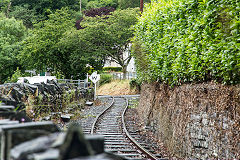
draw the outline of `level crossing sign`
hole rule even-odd
[[[96,83],[100,80],[100,76],[101,75],[97,74],[97,70],[96,72],[93,72],[91,76],[89,78],[94,84],[94,99],[95,101],[97,97],[97,93],[96,90],[97,88]]]
[[[88,78],[94,83],[95,83],[99,81],[100,80],[100,76],[101,75],[97,74],[97,72],[93,72],[91,76]]]

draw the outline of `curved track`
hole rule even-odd
[[[147,144],[141,143],[141,144],[136,141],[140,139],[140,138],[136,133],[134,136],[132,132],[131,136],[127,131],[124,118],[124,114],[125,114],[128,107],[128,99],[123,97],[114,97],[112,103],[103,111],[97,116],[95,120],[92,124],[91,130],[91,134],[99,134],[104,136],[105,138],[105,150],[117,154],[126,158],[127,159],[158,159],[158,158],[154,156],[151,152],[147,150],[148,146]]]
[[[93,106],[87,107],[89,108],[84,111],[84,115],[82,115],[82,117],[80,121],[77,122],[80,123],[82,127],[84,135],[85,134],[91,134],[91,130],[94,123],[96,123],[95,121],[99,115],[113,104],[114,100],[114,98],[110,96],[106,97],[105,97],[101,100],[103,104],[104,105],[99,106],[91,107]]]

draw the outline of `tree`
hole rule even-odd
[[[29,9],[36,9],[36,10],[39,14],[43,14],[48,10],[57,11],[55,10],[60,9],[64,7],[69,7],[71,9],[78,10],[79,6],[79,0],[12,0],[12,5],[15,6],[19,6],[28,5],[29,7]]]
[[[10,12],[10,16],[15,18],[19,20],[22,20],[24,25],[28,28],[32,28],[33,27],[33,23],[34,23],[43,19],[44,19],[44,16],[40,15],[38,15],[35,9],[28,9],[30,8],[29,5],[25,5],[21,6],[17,6],[13,7],[12,12]]]
[[[46,70],[47,68],[51,68],[58,73],[59,71],[65,74],[68,79],[70,76],[70,65],[68,62],[69,55],[63,55],[59,49],[57,44],[62,37],[65,32],[73,27],[73,22],[70,14],[66,9],[57,10],[54,14],[49,15],[49,19],[44,21],[40,22],[34,26],[34,28],[29,36],[22,42],[23,48],[19,57],[21,61],[27,68],[31,69]],[[69,54],[71,53],[66,53]]]
[[[79,0],[11,0],[11,7],[10,6],[9,10],[14,13],[11,15],[16,16],[18,17],[16,18],[20,18],[24,21],[24,25],[27,19],[25,19],[29,16],[30,16],[30,20],[37,18],[37,21],[40,21],[44,19],[48,19],[48,15],[49,15],[55,12],[55,11],[64,7],[68,7],[70,10],[79,11]],[[1,8],[1,3],[4,7],[4,11],[6,14],[6,10],[7,6],[6,7],[7,2],[3,3],[4,2],[0,2],[0,6]],[[6,1],[10,1],[10,0],[3,0]],[[21,14],[22,12],[22,16]]]
[[[119,7],[120,9],[133,8],[140,7],[140,0],[118,0]],[[151,2],[151,0],[144,0],[144,4],[145,3]]]
[[[94,1],[90,0],[87,4],[86,9],[98,8],[105,7],[110,7],[117,8],[118,4],[117,0],[92,0]]]
[[[3,13],[4,13],[7,18],[10,10],[11,2],[10,0],[9,0],[1,0],[0,4],[0,8]]]
[[[115,11],[115,9],[111,7],[102,7],[100,8],[94,8],[87,10],[83,11],[84,15],[87,17],[94,17],[98,16],[109,15],[113,12]],[[84,18],[82,17],[78,20],[77,20],[75,25],[77,29],[83,29],[82,25],[81,27],[81,22]]]
[[[71,72],[71,76],[72,74],[74,78],[85,78],[86,73],[89,71],[90,67],[92,67],[96,70],[99,70],[103,67],[104,63],[104,50],[99,50],[97,46],[92,44],[92,39],[96,38],[96,36],[93,36],[94,32],[95,31],[77,30],[74,28],[71,30],[66,32],[59,42],[58,46],[61,52],[61,54],[70,56],[69,57],[69,61]]]
[[[24,38],[27,32],[26,28],[25,27],[21,21],[17,21],[16,19],[12,18],[0,17],[0,83],[2,83],[7,80],[7,78],[11,76],[14,72],[20,65],[16,57],[19,53],[19,51],[21,47],[20,43]]]
[[[82,36],[87,36],[89,37],[84,39],[93,47],[94,52],[103,54],[106,57],[110,57],[120,65],[123,69],[124,77],[126,76],[126,70],[129,63],[132,57],[131,53],[126,57],[123,56],[123,53],[129,51],[130,40],[133,36],[133,31],[130,26],[134,25],[137,21],[137,17],[138,9],[128,9],[124,10],[118,10],[114,12],[110,15],[99,17],[90,17],[86,18],[83,22],[84,29],[82,29],[86,34]]]
[[[64,54],[71,53],[69,60],[71,62],[71,66],[72,70],[75,70],[75,75],[78,73],[84,73],[80,71],[87,71],[87,66],[92,66],[96,70],[100,69],[103,67],[105,59],[108,57],[110,57],[122,66],[125,77],[126,75],[126,68],[132,57],[130,53],[127,57],[123,57],[123,53],[129,50],[130,40],[133,35],[133,30],[132,32],[131,26],[137,22],[137,17],[138,9],[117,10],[117,11],[111,13],[107,12],[107,15],[103,14],[98,14],[102,16],[95,16],[96,14],[91,13],[101,13],[102,9],[95,9],[90,12],[92,17],[84,17],[81,23],[82,27],[77,30],[71,30],[66,32],[59,42],[58,45],[63,55]],[[87,10],[86,13],[90,13]]]

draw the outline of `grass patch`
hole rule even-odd
[[[129,80],[114,80],[109,83],[103,85],[98,88],[97,93],[99,95],[111,95],[115,96],[120,95],[129,95],[138,94],[136,90],[134,89],[130,89]]]
[[[139,99],[131,99],[129,100],[129,104],[128,108],[137,108],[137,107],[139,103]]]

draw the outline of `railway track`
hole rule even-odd
[[[91,134],[91,131],[93,124],[98,116],[99,115],[113,104],[114,100],[114,98],[110,96],[106,97],[100,98],[103,105],[99,106],[95,106],[95,107],[90,106],[86,111],[82,111],[84,112],[83,118],[78,122],[82,127],[83,133],[86,134]]]
[[[111,102],[101,113],[97,115],[95,119],[91,124],[92,124],[90,133],[92,134],[96,134],[103,135],[105,139],[105,151],[114,153],[126,158],[127,159],[160,159],[160,157],[155,156],[151,150],[148,144],[145,143],[141,141],[141,139],[139,135],[133,132],[131,134],[127,131],[126,127],[126,123],[124,119],[124,116],[127,110],[128,106],[128,99],[124,97],[112,97]]]

